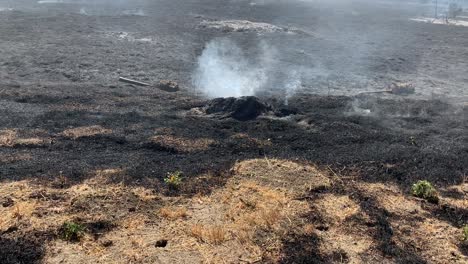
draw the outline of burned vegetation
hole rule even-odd
[[[465,28],[414,22],[408,20],[427,5],[413,4],[391,5],[366,2],[356,6],[334,1],[316,1],[318,6],[302,1],[112,1],[0,1],[0,37],[0,48],[0,253],[0,263],[372,263],[466,263],[468,259],[468,113],[465,76],[467,37]],[[356,27],[364,36],[347,33]]]

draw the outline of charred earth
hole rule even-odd
[[[462,231],[468,220],[468,110],[466,102],[468,27],[441,25],[411,21],[431,6],[416,1],[309,1],[220,1],[216,0],[108,1],[10,1],[0,0],[0,263],[388,263],[467,263],[467,250]],[[192,77],[207,43],[216,38],[230,38],[242,52],[235,65],[263,66],[240,72],[240,82],[223,82],[220,89],[235,83],[248,83],[252,88],[257,82],[244,82],[243,77],[271,75],[256,97],[207,99],[200,87],[194,87]],[[412,194],[412,186],[422,179],[433,184],[439,199],[436,205]],[[117,81],[121,75],[152,85],[138,86]],[[388,90],[389,84],[412,83],[385,93],[362,93]],[[262,54],[258,44],[275,47]]]

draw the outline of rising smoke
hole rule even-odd
[[[202,54],[198,59],[198,63],[193,78],[193,82],[200,92],[209,97],[237,97],[241,96],[254,95],[263,88],[267,81],[269,68],[272,65],[268,65],[274,50],[264,44],[260,44],[261,53],[253,61],[232,41],[228,39],[215,39],[208,43]]]
[[[193,76],[193,85],[204,95],[210,98],[221,97],[233,97],[257,95],[262,92],[275,90],[279,89],[284,95],[285,103],[301,87],[304,70],[298,67],[282,67],[277,59],[278,55],[277,50],[265,41],[260,41],[255,49],[256,51],[254,56],[248,54],[243,50],[232,40],[225,38],[213,40],[207,44],[197,62],[197,66]],[[278,77],[278,72],[281,72],[281,81]]]

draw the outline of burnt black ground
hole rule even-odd
[[[34,4],[30,1],[0,2],[0,6],[12,5],[16,10],[0,12],[0,129],[16,129],[21,137],[39,136],[52,139],[52,143],[42,147],[0,147],[0,156],[13,158],[23,154],[31,155],[30,159],[0,162],[0,181],[29,179],[46,184],[60,176],[65,176],[73,184],[89,177],[98,169],[122,168],[129,174],[126,183],[136,185],[161,182],[168,171],[182,170],[188,179],[205,172],[226,176],[235,161],[266,156],[316,163],[322,166],[329,166],[341,174],[357,174],[362,180],[376,182],[395,182],[405,191],[418,179],[428,179],[441,188],[463,182],[468,170],[468,129],[466,99],[468,68],[468,28],[415,23],[407,19],[422,14],[421,9],[381,5],[359,5],[352,13],[349,7],[266,1],[265,5],[251,5],[245,1],[177,1],[170,0],[117,5],[63,4]],[[216,37],[232,38],[249,53],[254,54],[258,40],[266,40],[282,52],[277,62],[279,66],[297,65],[316,69],[318,73],[307,80],[304,91],[291,99],[290,103],[299,113],[286,119],[269,116],[245,122],[194,115],[192,109],[206,105],[206,100],[197,96],[191,84],[191,74],[206,42]],[[299,28],[312,34],[308,35],[229,33],[199,28],[198,24],[204,19],[245,19]],[[147,144],[156,129],[171,129],[172,135],[190,139],[210,138],[215,140],[208,150],[189,152],[165,151]],[[381,89],[395,80],[411,80],[417,84],[417,96],[411,97],[348,96],[363,90]],[[179,93],[168,93],[152,87],[139,87],[116,82],[120,75],[154,83],[161,79],[171,79],[179,82],[183,88]],[[67,128],[100,125],[113,131],[111,135],[95,136],[73,140],[59,135]],[[271,143],[265,146],[232,136],[239,133]],[[146,15],[122,15],[123,11],[142,9]],[[262,99],[274,104],[283,99],[266,94]],[[15,242],[5,239],[2,244],[8,243],[21,250],[23,241]],[[42,249],[36,250],[26,262],[41,255]],[[78,14],[84,5],[89,15]],[[330,83],[332,96],[327,96]],[[466,211],[461,214],[466,222]]]
[[[119,75],[155,82],[164,79],[174,79],[192,91],[191,77],[196,61],[206,43],[216,37],[229,38],[235,42],[244,50],[247,58],[258,59],[258,43],[263,42],[276,51],[271,67],[271,76],[268,89],[282,89],[290,69],[305,71],[302,82],[309,93],[354,94],[360,91],[381,90],[395,80],[410,81],[416,85],[418,95],[443,95],[459,99],[461,95],[466,101],[467,65],[467,28],[414,22],[410,18],[433,15],[433,7],[398,1],[385,1],[374,3],[363,1],[284,1],[276,0],[254,1],[214,1],[210,0],[172,1],[71,1],[60,3],[39,4],[32,0],[12,1],[2,0],[0,8],[12,7],[14,11],[0,11],[0,16],[2,39],[0,53],[2,59],[1,74],[2,83],[36,84],[40,82],[67,83],[73,82],[114,85]],[[295,28],[309,34],[272,33],[256,34],[241,32],[229,33],[200,27],[199,23],[205,20],[221,20],[226,19],[244,19],[256,22],[264,22],[288,28]]]

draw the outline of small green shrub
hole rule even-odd
[[[79,241],[82,236],[83,236],[85,229],[86,228],[82,225],[77,223],[71,222],[65,222],[62,226],[61,231],[62,237],[64,240],[71,241]]]
[[[179,188],[182,182],[182,172],[180,171],[174,171],[176,172],[168,173],[167,172],[167,176],[164,180],[164,181],[170,188],[177,189]]]
[[[462,229],[463,236],[462,239],[464,242],[468,243],[468,224],[466,224]]]
[[[414,196],[422,198],[427,200],[430,202],[437,203],[439,200],[439,198],[436,190],[430,182],[425,180],[421,180],[423,181],[419,181],[412,186],[412,193]]]

